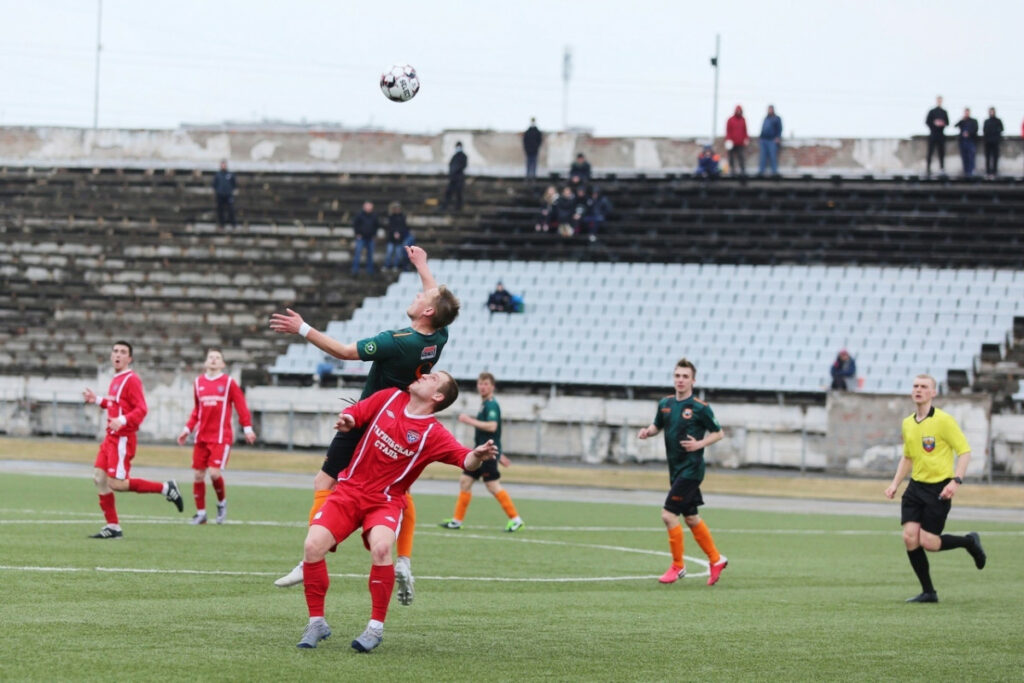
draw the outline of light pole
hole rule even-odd
[[[713,116],[712,117],[711,138],[709,144],[714,145],[716,138],[717,122],[719,71],[720,35],[716,33],[716,48],[714,56],[710,58],[710,63],[714,70]]]
[[[562,120],[562,127],[563,131],[568,129],[567,119],[568,103],[568,92],[572,69],[572,50],[570,46],[565,46],[563,56],[563,69],[562,73],[563,83]]]
[[[98,106],[99,90],[100,68],[101,38],[102,14],[102,0],[98,0],[97,32],[96,35],[96,52],[95,69],[93,127],[94,131],[98,128]]]

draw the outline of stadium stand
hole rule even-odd
[[[631,264],[518,261],[439,261],[433,264],[435,275],[463,298],[460,331],[447,346],[442,363],[457,379],[470,380],[486,369],[511,382],[581,385],[654,387],[666,385],[667,370],[683,354],[700,366],[702,387],[775,392],[822,392],[828,388],[830,365],[838,348],[849,348],[857,360],[863,392],[902,393],[908,376],[925,371],[945,380],[948,369],[973,370],[975,357],[986,341],[1003,347],[1016,315],[1024,314],[1024,272],[989,270],[942,270],[926,268],[833,266],[738,266],[731,264]],[[404,310],[420,284],[415,274],[404,274],[383,297],[367,299],[350,321],[331,323],[330,335],[351,340],[405,324]],[[311,345],[293,344],[271,369],[271,373],[311,375],[322,353]],[[491,314],[485,307],[486,296],[498,278],[526,299],[524,314]]]
[[[351,247],[350,213],[364,201],[403,201],[418,241],[445,264],[467,309],[445,358],[461,376],[474,376],[485,359],[499,375],[528,382],[630,386],[664,385],[660,364],[679,355],[679,343],[708,370],[701,378],[722,387],[820,392],[836,349],[847,345],[858,360],[866,391],[889,391],[926,352],[932,371],[960,370],[969,383],[984,375],[980,344],[997,344],[1004,365],[1013,362],[1012,316],[1021,314],[1020,278],[1024,263],[1019,226],[1024,210],[1024,188],[1020,181],[970,182],[905,178],[811,178],[698,180],[686,175],[604,177],[597,180],[616,208],[596,243],[534,231],[540,189],[516,178],[469,177],[464,212],[448,216],[433,208],[444,180],[431,175],[274,172],[239,173],[238,233],[215,229],[209,172],[162,169],[8,167],[0,170],[0,374],[91,375],[115,336],[131,336],[145,352],[148,365],[171,369],[193,364],[196,345],[221,345],[232,363],[286,377],[306,368],[290,341],[265,329],[268,312],[292,304],[314,323],[336,320],[337,337],[360,337],[405,321],[373,306],[390,306],[396,289],[374,304],[394,278],[353,280],[347,276]],[[478,339],[472,325],[500,267],[493,258],[511,269],[499,275],[514,292],[527,294],[527,313],[481,321],[494,334]],[[579,330],[596,337],[585,364],[572,357]],[[498,361],[482,357],[485,342],[504,352]]]

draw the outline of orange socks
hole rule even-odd
[[[402,520],[397,539],[396,555],[400,557],[411,557],[413,548],[416,517],[414,502],[411,493],[406,494],[407,505],[402,516]]]
[[[683,558],[683,550],[684,546],[683,535],[683,530],[681,525],[668,529],[669,543],[672,556],[672,566],[680,568],[685,566]]]
[[[508,493],[503,489],[497,493],[495,497],[510,520],[518,516],[517,510]]]
[[[710,531],[702,519],[697,525],[691,527],[691,532],[698,544],[708,557],[712,565],[719,561],[721,556],[715,545]]]
[[[332,492],[331,490],[314,490],[314,500],[309,515],[309,522],[312,523],[314,517],[321,508],[326,500]]]
[[[460,490],[457,499],[453,515],[453,519],[460,522],[464,520],[466,512],[471,501],[472,495],[471,491],[464,491]]]

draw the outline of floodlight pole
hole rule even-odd
[[[717,124],[719,73],[720,35],[716,34],[716,51],[710,62],[714,70],[713,116],[712,117],[711,138],[709,144],[714,145],[716,138]]]
[[[94,89],[94,95],[93,128],[95,131],[98,127],[98,107],[99,91],[100,69],[101,37],[102,15],[102,0],[98,0],[98,6],[96,44],[95,76]]]
[[[562,75],[563,79],[562,116],[562,127],[563,131],[568,129],[567,117],[568,105],[568,95],[569,83],[571,78],[572,64],[572,51],[570,46],[565,46],[563,56],[563,71]]]

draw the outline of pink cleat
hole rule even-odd
[[[710,566],[710,574],[707,583],[708,587],[714,585],[718,582],[722,572],[728,564],[727,558],[723,554],[718,562]]]
[[[673,565],[659,578],[659,582],[665,584],[670,584],[675,582],[686,574],[685,567],[677,567]]]

